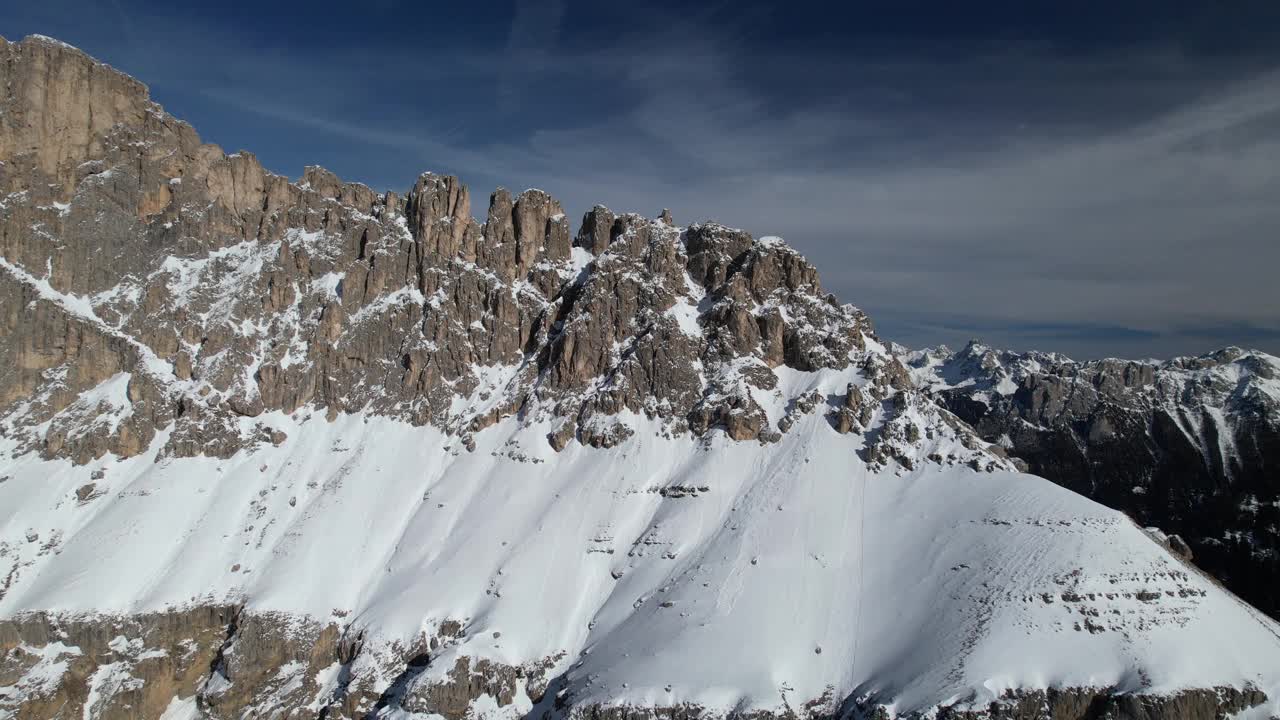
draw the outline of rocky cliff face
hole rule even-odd
[[[673,434],[723,427],[736,439],[769,441],[776,436],[752,394],[776,389],[775,367],[803,370],[881,364],[883,354],[864,354],[871,329],[862,313],[822,292],[815,269],[787,246],[713,224],[676,226],[598,207],[588,213],[576,237],[559,203],[539,190],[491,194],[484,224],[473,219],[469,190],[455,178],[424,174],[406,195],[380,194],[313,167],[297,182],[267,173],[249,153],[225,154],[148,100],[145,87],[54,41],[3,44],[3,172],[0,176],[0,281],[7,333],[0,399],[6,430],[32,450],[85,463],[108,452],[128,457],[149,446],[160,427],[175,426],[164,447],[169,456],[230,455],[249,444],[282,441],[274,428],[253,418],[312,405],[334,413],[363,410],[445,429],[464,438],[508,415],[558,418],[551,442],[610,445],[629,430],[614,419],[623,411],[661,419]],[[85,394],[112,378],[122,378],[104,398]]]
[[[591,209],[575,234],[561,206],[542,190],[495,191],[482,211],[458,178],[424,174],[406,194],[376,192],[312,166],[296,182],[267,172],[250,153],[226,154],[149,100],[146,87],[54,39],[0,40],[0,717],[24,718],[781,718],[890,717],[1199,718],[1278,711],[1280,628],[1222,591],[1119,515],[1026,474],[919,386],[858,310],[823,292],[816,269],[783,242],[720,226]]]
[[[1280,358],[1230,347],[1205,356],[1177,358],[1166,362],[1108,360],[1080,363],[1056,354],[1000,352],[974,342],[955,354],[944,348],[905,356],[918,382],[932,393],[939,403],[977,429],[984,439],[1000,446],[1032,472],[1133,516],[1138,522],[1178,536],[1172,541],[1204,568],[1250,602],[1275,617],[1280,613],[1280,501]]]

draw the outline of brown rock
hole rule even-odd
[[[611,232],[616,216],[606,207],[598,205],[584,215],[580,229],[574,240],[574,245],[585,249],[593,255],[599,255],[607,249],[611,239]]]

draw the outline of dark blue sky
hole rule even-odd
[[[482,3],[373,2],[144,3],[133,0],[47,0],[0,7],[0,33],[11,39],[38,32],[67,41],[150,84],[154,98],[226,150],[251,149],[275,172],[296,177],[311,163],[382,189],[405,190],[424,169],[457,173],[481,200],[496,185],[545,188],[577,215],[594,203],[651,214],[670,206],[679,222],[710,219],[786,238],[818,264],[828,289],[869,312],[884,336],[916,347],[976,337],[1004,347],[1053,349],[1081,357],[1195,354],[1228,343],[1280,350],[1280,3],[896,2],[872,3],[577,3],[560,0]]]

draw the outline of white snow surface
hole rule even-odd
[[[17,571],[0,604],[0,617],[35,610],[82,614],[144,611],[243,598],[251,611],[280,611],[364,628],[372,643],[411,639],[451,618],[465,621],[467,637],[449,652],[514,664],[566,653],[553,672],[564,673],[576,704],[701,705],[714,710],[778,709],[824,695],[871,697],[902,713],[963,700],[982,705],[1012,687],[1086,686],[1148,692],[1253,683],[1280,704],[1280,627],[1170,555],[1123,516],[1037,477],[918,462],[916,470],[869,470],[854,452],[861,440],[835,433],[820,412],[805,417],[775,445],[660,437],[659,428],[632,418],[637,434],[609,451],[574,444],[556,454],[544,439],[549,426],[505,421],[478,434],[474,453],[438,431],[381,418],[347,414],[331,422],[307,411],[261,417],[289,434],[288,442],[226,459],[156,460],[155,452],[117,461],[109,456],[83,467],[26,455],[0,462],[0,541]],[[101,497],[79,504],[74,493],[100,468]],[[707,488],[693,495],[660,494],[669,486]],[[1078,629],[1087,619],[1104,630]]]

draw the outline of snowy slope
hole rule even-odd
[[[820,416],[809,416],[777,446],[665,439],[644,431],[609,451],[573,446],[556,455],[543,440],[546,429],[504,423],[479,434],[476,452],[459,451],[456,440],[386,419],[344,415],[335,422],[304,414],[275,420],[289,429],[291,442],[224,461],[200,458],[158,462],[150,455],[80,467],[23,456],[0,469],[0,538],[25,561],[0,605],[5,617],[36,609],[64,613],[133,612],[243,599],[252,612],[279,611],[361,629],[373,643],[408,642],[451,618],[466,624],[466,639],[448,652],[513,665],[552,657],[574,704],[697,705],[718,711],[785,708],[823,697],[837,704],[853,694],[907,713],[961,701],[981,706],[1013,688],[1090,687],[1149,693],[1250,683],[1280,697],[1280,629],[1158,546],[1123,516],[1033,476],[929,465],[917,472],[868,471],[849,437],[836,434]],[[101,499],[80,505],[74,493],[99,466]]]

